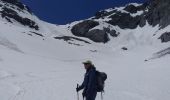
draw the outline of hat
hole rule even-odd
[[[82,63],[85,64],[89,64],[93,65],[92,62],[93,61],[88,60]]]

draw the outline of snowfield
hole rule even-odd
[[[77,83],[81,84],[85,71],[82,62],[89,59],[93,61],[97,69],[105,72],[109,75],[106,84],[104,96],[104,100],[170,100],[170,61],[169,49],[170,43],[162,43],[158,38],[162,33],[169,30],[170,28],[168,27],[159,31],[159,26],[153,27],[147,25],[142,28],[139,27],[133,30],[127,29],[123,30],[115,26],[113,28],[121,34],[117,38],[109,37],[112,38],[107,44],[95,43],[85,38],[80,38],[91,43],[91,44],[76,40],[71,40],[69,42],[53,38],[57,36],[70,36],[75,37],[71,33],[67,25],[58,26],[41,21],[36,19],[38,24],[41,26],[39,31],[32,30],[30,28],[4,22],[4,20],[0,20],[0,91],[0,100],[76,100],[77,96],[75,88]],[[104,24],[95,28],[101,28],[108,25]],[[96,100],[101,100],[99,93]],[[125,47],[129,50],[122,50],[121,47]],[[79,46],[75,45],[79,43]],[[82,100],[81,96],[79,100]]]

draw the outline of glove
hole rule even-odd
[[[80,91],[80,87],[77,87],[76,90],[78,93]]]

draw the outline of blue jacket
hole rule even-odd
[[[91,67],[90,69],[86,71],[84,78],[84,80],[82,84],[79,88],[82,89],[84,89],[83,94],[84,92],[84,96],[89,96],[95,94],[97,92],[96,89],[96,68],[95,67]]]

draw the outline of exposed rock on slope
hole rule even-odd
[[[118,35],[119,34],[114,34],[119,32],[115,32],[115,30],[108,26],[118,26],[123,29],[127,28],[132,29],[136,28],[137,26],[141,26],[141,27],[145,25],[146,23],[146,21],[143,14],[147,11],[147,3],[146,3],[142,5],[140,5],[130,4],[125,7],[115,8],[104,10],[97,12],[93,18],[91,18],[91,21],[96,23],[98,22],[99,24],[94,25],[96,26],[100,26],[104,28],[98,29],[92,29],[95,27],[90,27],[87,26],[86,21],[84,21],[73,26],[72,30],[71,30],[74,35],[79,36],[81,35],[82,37],[81,33],[88,34],[90,33],[90,36],[87,36],[83,35],[83,37],[86,37],[94,41],[95,42],[101,42],[105,43],[109,41],[108,35],[114,36],[114,37]],[[90,32],[82,30],[82,26],[85,26],[89,28],[86,29],[91,31]],[[105,23],[109,25],[107,26],[102,26],[101,23]],[[109,31],[109,32],[105,30],[106,28],[111,31]],[[89,19],[88,21],[90,21]],[[75,28],[76,27],[78,28]],[[97,38],[94,38],[95,37]]]
[[[169,13],[170,9],[170,0],[151,0],[151,2],[149,6],[149,11],[147,15],[149,17],[147,18],[149,23],[150,24],[154,26],[158,24],[163,28],[169,25],[170,23],[170,11]]]
[[[7,20],[7,21],[11,23],[16,22],[17,22],[25,26],[27,26],[33,29],[38,30],[39,30],[39,28],[38,24],[29,17],[28,16],[32,16],[33,16],[31,10],[26,6],[20,2],[18,1],[20,0],[2,0],[0,1],[0,5],[1,11],[0,9],[0,14],[2,18]],[[29,15],[27,16],[23,16],[25,15]]]
[[[122,29],[134,29],[138,27],[138,26],[143,27],[148,23],[154,27],[154,26],[158,25],[161,27],[159,28],[164,28],[169,25],[170,25],[170,1],[168,0],[150,0],[149,2],[142,4],[134,4],[136,3],[129,4],[124,7],[114,8],[103,10],[96,13],[94,17],[93,17],[88,20],[90,23],[90,19],[93,22],[97,23],[98,22],[100,24],[97,24],[93,27],[88,26],[88,24],[86,24],[86,21],[81,22],[73,26],[72,30],[71,30],[74,35],[79,36],[87,37],[95,42],[102,42],[104,43],[110,40],[111,39],[107,39],[104,37],[112,33],[108,32],[105,32],[104,28],[108,28],[115,31],[111,26],[117,26]],[[83,34],[87,34],[90,32],[88,31],[89,29],[91,34],[90,36],[82,35],[83,32]],[[82,30],[82,26],[84,26],[89,27],[85,29],[87,30]],[[100,27],[100,28],[97,32],[95,27]],[[105,26],[102,24],[105,23]],[[119,32],[114,32],[117,33]],[[95,36],[96,38],[93,37]],[[102,36],[101,34],[102,32]]]
[[[170,32],[166,32],[164,33],[158,38],[161,39],[162,42],[166,42],[170,41]]]

